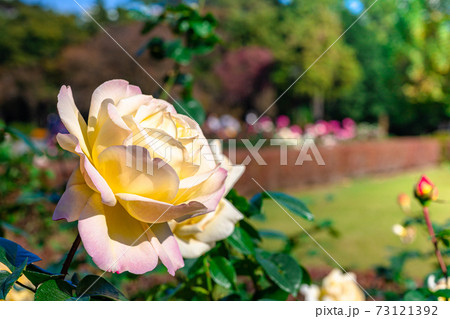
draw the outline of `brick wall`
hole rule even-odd
[[[330,147],[318,147],[325,163],[324,167],[317,165],[315,161],[304,162],[302,166],[294,165],[300,151],[296,149],[289,149],[287,155],[287,165],[280,165],[280,149],[276,147],[269,147],[259,150],[267,165],[263,166],[258,165],[254,159],[247,165],[246,172],[235,187],[243,194],[251,195],[262,190],[253,182],[252,177],[267,190],[277,190],[287,188],[299,188],[308,185],[325,183],[338,181],[347,178],[359,177],[382,173],[400,172],[408,169],[436,165],[441,157],[441,148],[438,141],[428,138],[394,138],[380,141],[351,142]],[[237,163],[241,163],[250,153],[245,149],[238,149],[236,156]]]

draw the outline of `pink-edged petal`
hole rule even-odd
[[[93,190],[101,194],[102,199],[104,204],[112,206],[115,205],[117,201],[111,189],[105,180],[93,165],[90,160],[82,150],[80,146],[76,137],[70,134],[58,134],[57,137],[58,142],[62,148],[63,148],[80,156],[80,170],[86,184]]]
[[[207,208],[202,203],[194,201],[177,205],[166,203],[133,194],[119,193],[116,195],[120,203],[128,212],[133,217],[143,222],[150,223],[158,223],[167,222],[171,220],[186,217],[188,218],[194,215],[203,214],[207,212]]]
[[[103,205],[98,194],[93,194],[89,200],[79,219],[78,226],[79,232],[85,248],[88,253],[99,268],[105,271],[120,273],[127,271],[136,274],[142,274],[154,269],[158,262],[158,258],[157,253],[145,233],[145,225],[131,217],[119,204],[113,207]]]
[[[218,164],[215,168],[209,171],[184,178],[180,180],[180,189],[189,189],[194,187],[204,182],[219,170],[219,166]]]
[[[66,134],[58,133],[56,137],[57,140],[59,145],[65,150],[73,153],[77,153],[75,151],[76,146],[79,144],[78,140],[74,135],[70,134]]]
[[[93,191],[86,183],[83,177],[79,166],[77,166],[70,177],[65,191],[59,201],[55,209],[53,216],[53,220],[59,220],[64,219],[68,222],[72,222],[78,220],[81,213],[90,197],[93,195]]]
[[[166,267],[169,273],[174,276],[176,271],[184,266],[184,262],[181,254],[176,240],[172,233],[168,224],[166,223],[160,223],[156,224],[152,224],[150,228],[146,233],[150,242],[157,253],[161,261]]]
[[[199,257],[210,250],[214,247],[215,243],[211,243],[203,242],[197,240],[193,238],[182,238],[176,237],[177,242],[181,253],[184,258],[197,258]]]
[[[131,85],[125,80],[112,80],[104,83],[97,88],[94,92],[92,96],[89,115],[88,124],[88,135],[89,141],[92,141],[96,128],[98,115],[102,104],[106,99],[110,103],[117,105],[121,99],[125,98],[142,93],[138,87]]]
[[[62,86],[58,95],[58,101],[57,106],[58,112],[62,122],[70,134],[71,134],[77,138],[80,144],[81,149],[89,156],[90,155],[88,146],[87,137],[87,128],[86,123],[81,114],[77,108],[74,101],[72,93],[71,88],[67,86]]]
[[[152,159],[146,149],[142,147],[133,145],[129,146],[120,145],[108,147],[98,156],[98,170],[104,177],[114,193],[129,193],[162,201],[169,201],[174,198],[178,190],[179,180],[177,175],[172,167],[160,159]]]
[[[203,182],[193,187],[182,189],[184,188],[180,188],[176,198],[172,201],[175,203],[193,201],[200,202],[207,208],[207,212],[211,212],[215,210],[219,202],[224,195],[225,191],[225,181],[227,177],[227,172],[224,168],[219,168],[207,179]]]
[[[80,169],[85,180],[88,186],[92,189],[100,193],[102,201],[105,205],[114,206],[117,202],[116,198],[113,192],[105,180],[82,151],[78,144],[75,150],[80,157]]]
[[[222,199],[219,204],[215,212],[209,214],[214,214],[214,218],[211,219],[204,227],[202,232],[196,234],[196,238],[201,241],[208,242],[214,242],[225,239],[233,233],[235,225],[238,221],[243,219],[244,217],[241,212],[236,209],[228,200]]]

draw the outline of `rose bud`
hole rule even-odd
[[[399,193],[397,200],[403,212],[407,213],[410,212],[411,208],[411,201],[410,197],[406,194],[405,193],[401,193],[400,195]]]
[[[438,196],[438,190],[437,188],[431,181],[427,176],[423,175],[415,187],[414,192],[415,197],[420,201],[422,205],[426,206],[432,201],[436,200]]]

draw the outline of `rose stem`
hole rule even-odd
[[[81,241],[81,238],[78,232],[76,239],[75,239],[63,265],[61,272],[63,279],[67,276],[68,272],[68,270],[75,254]]]
[[[438,248],[438,244],[434,231],[430,218],[429,208],[426,206],[423,207],[423,212],[428,229],[429,235],[431,236],[431,240],[433,244],[434,245],[436,258],[437,258],[440,265],[442,271],[445,277],[446,281],[448,280],[447,275],[447,269],[440,251]]]

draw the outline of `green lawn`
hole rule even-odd
[[[317,220],[332,219],[340,234],[339,238],[334,238],[327,234],[321,233],[313,236],[345,269],[366,269],[371,268],[375,265],[386,264],[391,250],[396,250],[404,248],[424,250],[432,245],[427,240],[427,236],[424,231],[418,232],[418,236],[412,244],[406,245],[402,244],[397,236],[392,233],[392,225],[403,221],[405,215],[397,205],[396,197],[400,192],[412,193],[413,186],[423,172],[438,186],[441,199],[450,199],[450,166],[446,164],[436,168],[431,168],[387,176],[351,180],[338,184],[319,187],[298,191],[289,190],[285,191],[304,200],[308,205]],[[290,235],[298,234],[302,230],[274,203],[268,200],[263,206],[268,220],[254,223],[259,229],[273,229],[282,231]],[[294,255],[306,266],[335,266],[333,261],[310,240],[304,246],[294,251]],[[415,261],[407,263],[406,271],[415,277],[421,276],[431,269],[434,259],[427,261]],[[432,220],[441,222],[450,219],[450,204],[436,204],[431,205]],[[264,245],[268,248],[276,248],[277,244],[274,240],[265,240]],[[298,222],[307,229],[312,225],[308,222],[295,216]],[[419,211],[419,206],[413,198],[413,211]],[[317,248],[315,254],[306,253],[313,248]]]

